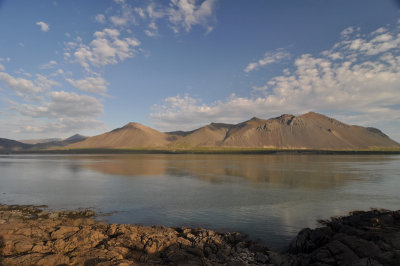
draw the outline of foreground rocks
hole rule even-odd
[[[345,217],[335,218],[329,221],[322,221],[325,226],[314,230],[306,229],[301,230],[296,238],[291,242],[288,252],[294,260],[290,264],[297,265],[400,265],[400,211],[383,211],[374,210],[366,212],[359,211]]]
[[[158,265],[162,264],[179,265],[400,265],[400,212],[382,211],[356,212],[347,217],[337,218],[324,222],[324,227],[313,229],[303,229],[291,243],[286,253],[276,253],[259,243],[248,240],[238,233],[218,233],[207,229],[176,228],[151,226],[107,224],[93,219],[94,213],[88,210],[48,212],[34,206],[18,206],[0,205],[0,264],[7,265]]]
[[[57,265],[61,264],[74,265],[153,265],[166,264],[179,265],[183,264],[192,265],[218,265],[222,264],[239,265],[262,265],[270,262],[267,248],[255,242],[247,241],[238,233],[231,233],[221,234],[210,230],[183,228],[170,228],[159,226],[147,226],[108,224],[91,219],[94,213],[86,210],[80,211],[46,212],[37,207],[29,206],[14,206],[0,205],[0,238],[1,244],[0,253],[2,257],[1,262],[5,265]]]

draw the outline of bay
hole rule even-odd
[[[344,215],[353,210],[367,210],[371,208],[400,209],[400,155],[394,155],[186,155],[41,155],[0,155],[0,202],[6,204],[46,204],[52,209],[92,208],[97,211],[110,214],[100,218],[108,222],[153,225],[202,227],[222,231],[239,231],[249,235],[252,239],[259,239],[275,249],[284,248],[303,227],[317,227],[317,219],[327,219],[333,216]]]

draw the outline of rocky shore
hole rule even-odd
[[[95,213],[89,210],[47,212],[39,206],[0,205],[0,265],[173,265],[400,265],[400,211],[383,211],[355,212],[348,216],[323,222],[324,226],[313,230],[304,228],[292,242],[285,253],[272,252],[264,245],[247,239],[239,233],[221,233],[199,228],[172,228],[160,226],[149,226],[114,224],[108,224],[94,219]]]

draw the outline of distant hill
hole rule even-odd
[[[17,140],[20,142],[26,144],[38,144],[47,143],[51,142],[62,141],[62,138],[50,138],[46,139],[31,139]]]
[[[77,142],[82,141],[88,138],[89,137],[78,134],[76,134],[72,136],[63,140],[63,142],[68,143],[73,143]]]
[[[32,150],[39,150],[51,148],[63,147],[87,139],[88,137],[77,134],[65,139],[59,139],[55,138],[51,139],[26,140],[24,140],[25,144],[21,141],[17,141],[8,139],[0,138],[0,151],[9,151]]]
[[[32,147],[32,145],[28,144],[26,144],[13,140],[2,138],[0,138],[0,150],[11,151],[28,149]]]
[[[392,140],[378,129],[351,125],[346,124],[332,118],[314,112],[310,112],[299,116],[285,114],[278,117],[266,120],[255,117],[247,121],[235,125],[218,123],[213,123],[192,131],[177,131],[164,133],[137,123],[129,123],[123,127],[67,146],[72,149],[81,148],[181,148],[214,147],[263,148],[292,149],[323,149],[346,150],[385,148],[400,148],[400,144]]]
[[[63,140],[54,141],[48,142],[39,143],[34,145],[33,148],[38,149],[45,149],[52,148],[63,147],[72,144],[82,141],[86,140],[88,137],[78,134],[76,134],[72,136]]]

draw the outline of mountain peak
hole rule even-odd
[[[329,118],[326,116],[316,112],[311,111],[309,112],[308,112],[304,114],[300,115],[300,117],[316,117],[325,118]]]
[[[64,140],[65,141],[74,141],[83,140],[87,138],[87,137],[80,134],[76,134],[74,135],[69,137]]]
[[[253,117],[248,121],[256,121],[263,120],[259,118],[254,116],[255,117]]]
[[[274,118],[280,120],[284,120],[293,119],[295,116],[291,114],[284,114],[280,115],[281,116]]]
[[[140,123],[134,122],[129,122],[122,127],[124,128],[129,127],[133,127],[142,126]]]
[[[135,122],[130,122],[128,123],[121,128],[119,129],[141,129],[141,130],[149,128],[149,127],[146,126],[142,124]]]

